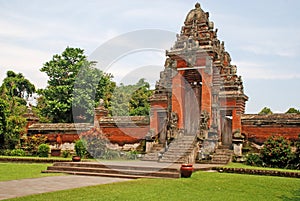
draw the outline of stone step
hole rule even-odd
[[[99,173],[83,172],[75,171],[77,172],[71,171],[64,171],[58,170],[60,171],[54,170],[45,170],[47,171],[42,171],[42,173],[62,173],[76,175],[94,176],[109,177],[124,178],[131,179],[148,178],[162,178],[162,177],[158,177],[146,175],[135,175],[117,174]],[[173,177],[163,177],[164,178],[178,178],[180,177],[180,173],[177,177],[177,175]]]
[[[177,144],[179,145],[173,144],[169,146],[168,149],[173,148],[177,149],[175,148],[179,149],[180,147],[180,149],[184,148],[187,149],[193,147],[193,145],[191,144],[187,145],[183,145]]]
[[[131,164],[125,165],[107,164],[98,163],[92,162],[56,162],[58,163],[54,163],[53,166],[66,167],[74,167],[93,168],[104,168],[122,170],[132,170],[139,171],[137,170],[150,171],[170,171],[177,172],[177,169],[173,168],[167,168],[155,167],[147,166],[129,165]],[[52,167],[51,165],[50,167]]]
[[[194,149],[191,149],[187,150],[171,150],[164,153],[163,155],[170,154],[180,154],[189,153]]]
[[[180,174],[179,170],[175,168],[168,168],[140,166],[124,165],[107,165],[95,163],[71,162],[72,163],[67,162],[63,163],[54,163],[53,166],[49,166],[46,170],[42,172],[47,173],[54,172],[59,173],[78,174],[83,175],[104,176],[112,177],[129,178],[179,178]]]
[[[217,154],[221,153],[224,154],[231,154],[234,152],[231,150],[218,149],[214,152]]]
[[[138,170],[117,169],[103,168],[93,168],[77,167],[57,166],[51,166],[46,169],[50,171],[65,172],[80,172],[93,173],[100,174],[123,175],[128,176],[128,175],[137,177],[139,176],[146,177],[160,177],[177,178],[177,172],[157,171]]]
[[[194,149],[195,143],[194,145],[195,140],[195,136],[184,136],[178,139],[177,139],[170,144],[167,151],[163,154],[161,160],[160,158],[159,162],[180,163],[184,163],[187,162],[189,156],[192,152]]]
[[[218,149],[230,150],[230,147],[227,145],[220,145],[219,144]]]

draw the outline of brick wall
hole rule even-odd
[[[248,115],[242,115],[242,134],[245,135],[248,140],[261,144],[268,138],[273,135],[279,136],[283,136],[285,138],[289,140],[297,140],[300,133],[300,115],[294,114],[284,114],[262,115],[252,115],[246,114]]]

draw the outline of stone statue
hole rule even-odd
[[[172,59],[168,57],[165,62],[165,65],[163,66],[168,67],[172,67],[173,60]]]
[[[201,112],[199,126],[199,131],[198,138],[201,139],[205,138],[207,136],[207,132],[209,128],[208,123],[209,125],[209,118],[210,120],[209,113],[205,110]]]
[[[232,65],[231,68],[231,74],[234,75],[237,73],[237,69],[236,65]]]
[[[208,124],[209,118],[210,120],[209,114],[208,112],[204,110],[205,111],[201,112],[200,119],[200,130],[208,130]]]
[[[169,134],[170,136],[168,137],[172,138],[176,138],[178,133],[178,116],[176,112],[171,112],[169,123],[169,132],[170,130]]]

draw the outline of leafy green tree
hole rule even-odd
[[[129,116],[129,106],[130,96],[133,92],[133,89],[131,85],[127,85],[127,86],[121,83],[120,86],[118,86],[116,87],[112,96],[111,103],[111,105],[109,109],[112,116]]]
[[[116,88],[112,96],[111,106],[110,110],[110,114],[114,116],[147,116],[149,115],[150,107],[148,100],[152,94],[152,90],[150,90],[150,84],[143,79],[140,79],[136,84],[132,85],[128,85],[120,84],[120,86],[116,87]]]
[[[262,115],[264,114],[267,115],[269,114],[273,114],[273,113],[270,108],[266,107],[265,107],[258,113]]]
[[[7,118],[9,114],[9,109],[8,111],[9,106],[7,102],[1,98],[0,99],[0,149],[3,149],[4,147],[5,139],[5,135],[7,128]]]
[[[18,73],[18,74],[12,71],[7,71],[7,76],[3,81],[3,83],[0,88],[0,93],[3,94],[5,93],[6,94],[10,97],[18,97],[24,99],[25,99],[32,96],[32,95],[35,91],[35,87],[29,80],[24,77],[22,73]]]
[[[75,112],[74,116],[86,119],[90,119],[90,116],[94,108],[96,102],[101,98],[105,99],[108,86],[103,86],[102,84],[110,83],[112,77],[111,75],[107,75],[95,68],[94,69],[95,62],[90,62],[84,54],[84,50],[77,48],[73,48],[67,47],[61,55],[54,55],[51,61],[45,63],[41,70],[47,74],[49,78],[47,89],[39,90],[39,94],[43,96],[43,101],[42,114],[47,117],[53,122],[73,122],[72,105]],[[113,84],[109,85],[113,87]],[[75,84],[75,90],[73,89]]]
[[[89,122],[93,121],[94,109],[97,103],[99,105],[99,99],[103,99],[106,107],[108,107],[110,98],[112,93],[115,86],[115,83],[111,81],[113,75],[104,73],[98,69],[92,66],[88,62],[87,65],[84,65],[79,73],[74,87],[72,107],[73,111],[73,115],[76,119],[74,120],[78,122],[82,121]]]
[[[300,111],[294,108],[290,108],[284,113],[288,114],[291,113],[300,114]]]
[[[44,89],[37,91],[40,95],[44,96],[45,106],[42,110],[42,113],[54,122],[71,122],[73,121],[71,109],[73,88],[74,83],[77,75],[82,65],[87,61],[85,56],[83,50],[76,48],[68,48],[60,55],[54,55],[51,61],[45,63],[43,67],[41,68],[41,72],[45,72],[49,78],[48,82],[48,86]]]
[[[0,143],[1,141],[0,149],[14,149],[16,145],[20,144],[20,136],[25,133],[26,120],[23,116],[27,111],[26,103],[26,99],[30,96],[35,92],[35,86],[26,79],[21,73],[17,74],[12,71],[8,71],[7,76],[4,80],[0,88],[0,105],[1,109],[0,116]]]
[[[149,115],[150,107],[149,99],[153,92],[154,91],[150,90],[150,84],[143,79],[140,79],[136,85],[136,86],[138,89],[134,91],[131,97],[130,104],[130,108],[129,113],[130,111],[130,116],[147,116]]]

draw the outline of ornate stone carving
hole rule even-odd
[[[209,118],[210,120],[209,113],[207,111],[202,111],[200,117],[200,130],[208,130],[208,124]]]
[[[168,136],[169,134],[168,138],[170,139],[171,138],[176,138],[178,135],[178,116],[176,112],[171,112],[170,117],[169,123],[169,127],[168,131],[169,129]]]
[[[231,74],[234,75],[237,73],[237,66],[236,65],[232,65],[231,68]]]
[[[202,111],[200,116],[199,127],[199,132],[198,137],[199,139],[203,139],[207,137],[207,131],[208,133],[209,125],[208,127],[210,117],[208,112],[206,111]]]

